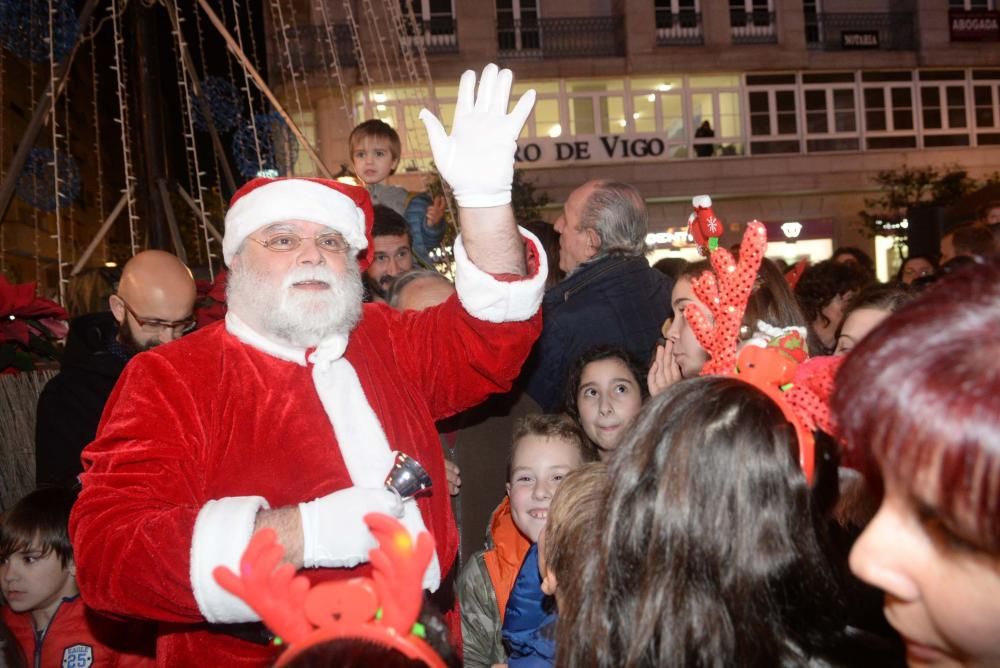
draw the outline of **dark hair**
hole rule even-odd
[[[681,381],[647,403],[610,464],[607,501],[597,520],[595,548],[587,553],[586,586],[568,590],[571,599],[560,610],[557,666],[769,666],[806,664],[806,658],[835,648],[844,615],[835,580],[816,534],[812,495],[799,465],[794,429],[771,399],[753,386],[734,378],[711,376]]]
[[[42,557],[54,551],[65,569],[73,559],[73,549],[68,534],[68,525],[71,508],[76,499],[76,493],[68,489],[57,487],[44,487],[30,493],[17,502],[0,524],[0,560],[6,560],[13,554],[33,547],[40,549]]]
[[[578,424],[580,417],[577,399],[583,372],[586,366],[593,362],[609,359],[617,359],[623,362],[634,376],[640,391],[642,401],[646,400],[649,395],[645,373],[634,356],[622,347],[615,345],[599,345],[589,349],[577,358],[569,369],[564,389],[564,411]]]
[[[399,275],[391,284],[386,294],[386,302],[394,308],[397,308],[400,297],[405,287],[416,281],[423,279],[432,279],[439,280],[449,285],[453,286],[452,281],[445,276],[433,269],[413,269]]]
[[[652,267],[675,281],[680,276],[688,263],[685,259],[677,257],[666,257],[657,261]]]
[[[836,297],[860,290],[873,282],[873,278],[858,268],[849,264],[838,263],[831,260],[825,260],[806,268],[797,282],[794,292],[806,321],[806,325],[809,331],[809,346],[811,354],[823,354],[825,348],[814,331],[814,323],[818,320],[829,322],[822,312]]]
[[[410,240],[410,231],[406,219],[401,215],[390,207],[380,204],[373,207],[374,219],[373,217],[372,237],[389,236],[405,236]]]
[[[934,258],[924,255],[910,255],[902,261],[895,277],[895,282],[902,284],[903,282],[903,274],[907,264],[912,261],[919,259],[921,259],[929,263],[932,268],[936,268],[937,264]]]
[[[554,229],[553,225],[543,220],[531,220],[521,225],[538,238],[546,255],[547,260],[548,274],[545,285],[546,290],[554,286],[564,278],[565,274],[559,266],[560,258],[559,234]]]
[[[832,255],[832,260],[836,263],[841,256],[850,256],[855,264],[872,278],[874,279],[876,273],[874,260],[865,252],[858,247],[850,246],[837,248]]]
[[[983,258],[992,258],[996,253],[996,241],[992,231],[985,224],[973,224],[958,227],[952,231],[955,256],[969,256]]]
[[[915,291],[907,286],[898,284],[880,284],[876,283],[865,287],[852,298],[844,310],[844,322],[852,312],[861,309],[876,309],[894,313],[917,297]]]
[[[506,479],[510,481],[513,461],[521,440],[527,436],[537,436],[547,438],[555,438],[565,440],[577,446],[582,462],[595,461],[598,457],[596,449],[577,424],[567,416],[562,414],[530,414],[515,421],[512,434],[506,469]]]
[[[353,161],[353,152],[358,143],[365,138],[385,139],[389,142],[391,155],[394,160],[399,160],[401,156],[401,144],[399,135],[393,127],[379,119],[370,119],[359,124],[352,130],[349,136],[349,148],[351,152]],[[395,173],[394,169],[389,173]]]
[[[869,334],[846,358],[837,375],[831,407],[847,447],[869,458],[869,473],[876,465],[906,489],[914,490],[914,481],[932,475],[933,484],[919,496],[939,510],[945,522],[974,544],[994,554],[1000,553],[1000,512],[996,512],[1000,491],[1000,341],[1000,264],[982,263],[941,279]]]
[[[782,328],[795,326],[802,327],[807,325],[807,321],[798,304],[796,299],[782,273],[771,260],[764,258],[757,273],[757,280],[747,304],[742,323],[740,335],[743,341],[753,336],[758,321],[763,321],[773,326]],[[701,275],[706,271],[715,271],[707,259],[687,265],[679,276],[690,280]]]

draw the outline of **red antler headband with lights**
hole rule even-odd
[[[815,445],[813,430],[820,428],[831,434],[828,404],[833,379],[839,360],[806,361],[805,332],[792,328],[770,332],[763,345],[746,345],[737,356],[740,340],[740,330],[748,301],[752,293],[767,244],[766,228],[758,220],[747,224],[740,248],[738,262],[723,248],[712,249],[709,256],[714,272],[706,272],[691,281],[696,295],[712,314],[713,322],[694,304],[689,304],[683,312],[700,344],[710,356],[701,375],[728,375],[749,382],[769,396],[780,408],[795,430],[798,442],[800,464],[808,482],[812,483],[815,471]],[[712,212],[701,211],[701,215],[717,220]],[[765,323],[758,323],[758,329],[769,330]]]
[[[311,588],[307,577],[296,575],[292,564],[281,564],[285,552],[272,529],[264,529],[254,535],[241,559],[239,576],[224,566],[216,568],[213,574],[220,586],[244,600],[289,647],[274,665],[283,666],[314,645],[337,639],[358,639],[389,647],[412,659],[422,661],[432,668],[444,668],[446,664],[428,644],[414,633],[422,633],[422,627],[416,623],[423,601],[422,578],[434,550],[434,540],[425,531],[414,541],[404,526],[389,516],[372,513],[363,518],[380,545],[370,551],[373,577],[323,583]]]

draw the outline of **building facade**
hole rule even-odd
[[[683,233],[693,195],[709,193],[735,241],[740,223],[755,218],[768,222],[776,241],[770,254],[787,259],[827,257],[836,245],[860,245],[878,256],[882,275],[892,270],[891,242],[867,239],[858,225],[865,198],[877,194],[872,178],[882,169],[958,165],[978,179],[1000,170],[1000,31],[995,0],[728,0],[589,0],[404,0],[400,10],[367,0],[318,12],[313,0],[297,12],[300,35],[335,35],[340,60],[336,87],[331,85],[328,58],[302,58],[301,83],[292,91],[278,80],[279,97],[288,101],[305,86],[314,103],[300,115],[328,166],[350,165],[346,139],[354,119],[381,118],[397,128],[403,140],[402,183],[417,183],[430,162],[429,147],[416,113],[426,104],[437,108],[448,124],[453,113],[457,78],[463,70],[495,61],[515,71],[516,93],[534,87],[539,98],[519,142],[518,167],[556,203],[545,214],[554,219],[568,192],[589,178],[628,181],[641,189],[651,208],[652,243],[658,254],[693,254]],[[398,57],[378,45],[392,43],[371,13],[410,15],[401,44],[423,45],[426,61],[417,80]],[[272,11],[269,45],[271,71],[282,72],[281,52],[289,50],[288,29],[276,29]],[[800,230],[796,240],[780,230]],[[292,65],[285,80],[297,82]]]

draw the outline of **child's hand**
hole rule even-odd
[[[460,476],[460,469],[456,464],[446,459],[445,462],[445,468],[450,496],[456,496],[459,492],[462,484]]]
[[[443,219],[446,204],[444,196],[439,195],[433,198],[432,204],[428,207],[426,217],[426,223],[428,227],[435,227],[440,224]]]
[[[673,341],[667,341],[663,346],[657,346],[655,357],[648,372],[647,385],[651,397],[655,397],[677,382],[682,379],[681,371],[679,366],[672,358]]]
[[[465,71],[460,80],[451,134],[446,133],[439,119],[425,108],[418,115],[426,127],[435,162],[442,176],[452,187],[459,206],[464,208],[497,207],[510,203],[517,138],[534,104],[535,90],[527,91],[508,115],[507,111],[513,75],[508,69],[499,70],[495,64],[489,64],[483,70],[477,93],[475,72]]]

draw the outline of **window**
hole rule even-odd
[[[733,43],[764,43],[777,41],[774,29],[774,11],[773,0],[730,0],[730,20]]]
[[[541,47],[541,40],[539,26],[539,16],[537,0],[496,0],[498,39],[498,47],[501,52],[539,51]]]
[[[993,10],[995,4],[994,0],[949,0],[949,9],[970,11],[977,10]]]
[[[425,47],[432,51],[445,51],[454,49],[457,45],[454,15],[453,0],[401,0],[404,21],[407,30],[412,36],[413,28],[409,19],[409,12],[412,11],[417,23],[417,34],[424,38],[423,42]]]
[[[863,89],[865,129],[866,134],[870,135],[867,140],[867,149],[891,148],[916,148],[913,93],[911,84],[906,86],[886,84],[875,86],[867,83]]]
[[[803,94],[805,111],[806,146],[807,152],[846,150],[857,150],[859,146],[857,128],[857,116],[855,106],[855,92],[853,87],[838,86],[806,87]]]
[[[968,127],[965,110],[965,93],[963,85],[941,85],[929,86],[922,83],[920,91],[921,99],[923,130],[942,130],[964,128]]]

